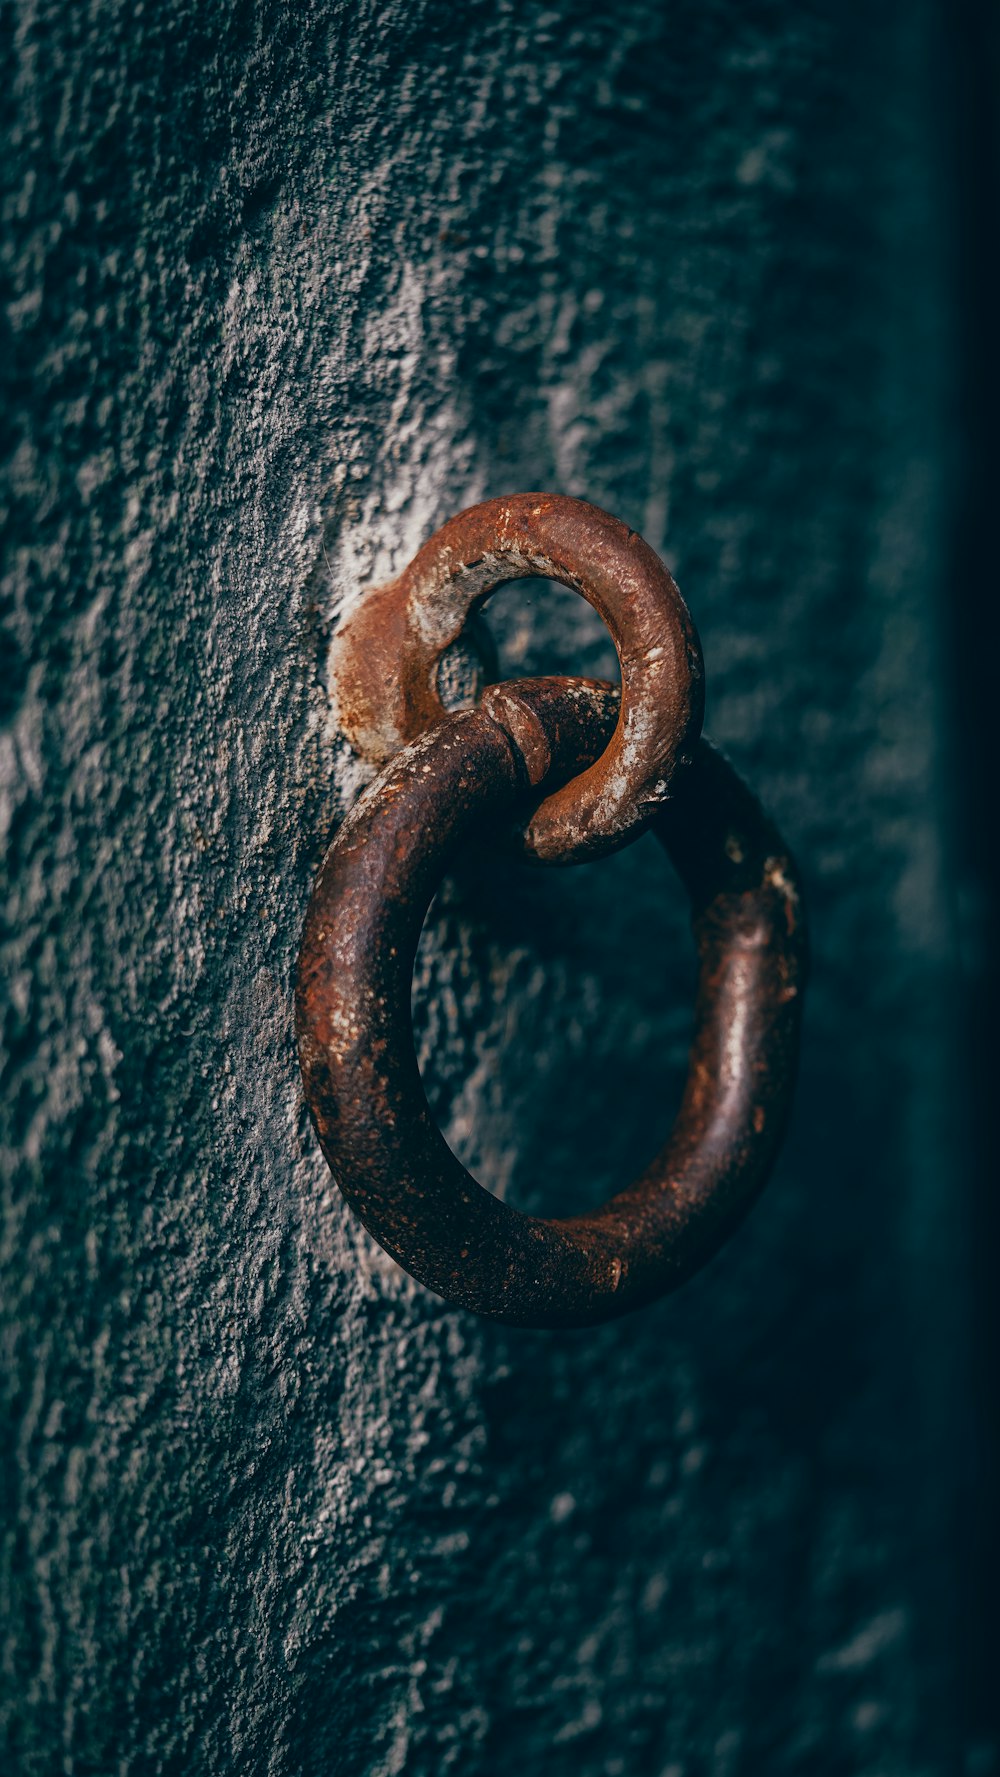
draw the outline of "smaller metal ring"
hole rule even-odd
[[[690,894],[699,965],[695,1031],[681,1110],[668,1144],[636,1182],[592,1214],[553,1221],[523,1215],[482,1188],[452,1154],[430,1115],[413,1050],[410,1002],[413,961],[425,913],[451,857],[483,823],[522,821],[530,780],[565,778],[595,757],[614,726],[617,699],[611,688],[577,680],[539,680],[496,687],[478,710],[451,717],[400,753],[354,808],[326,853],[309,906],[299,964],[295,1017],[305,1092],[322,1147],[340,1189],[380,1245],[417,1279],[456,1305],[511,1324],[553,1327],[586,1324],[617,1316],[674,1288],[707,1259],[746,1211],[767,1177],[781,1141],[794,1083],[807,946],[794,861],[751,793],[719,754],[703,741],[654,826]]]
[[[443,654],[459,637],[469,617],[499,584],[529,575],[547,578],[571,587],[593,605],[609,628],[621,665],[622,693],[617,725],[606,751],[575,780],[542,800],[526,829],[524,847],[543,861],[567,862],[613,850],[640,831],[668,795],[675,769],[689,757],[701,731],[704,701],[702,654],[695,626],[674,581],[653,550],[621,521],[580,499],[531,493],[486,501],[455,516],[430,538],[395,582],[372,590],[335,633],[331,656],[331,684],[339,727],[362,757],[380,765],[446,715],[438,690],[438,670]]]

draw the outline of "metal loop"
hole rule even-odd
[[[700,734],[704,703],[702,655],[695,626],[674,582],[652,549],[620,520],[581,500],[545,494],[525,494],[482,502],[451,519],[422,548],[396,581],[370,592],[334,636],[330,678],[340,727],[360,756],[380,764],[446,715],[438,692],[438,667],[473,611],[503,582],[532,575],[558,581],[578,591],[604,618],[621,664],[622,694],[617,726],[606,750],[577,780],[543,799],[525,832],[524,847],[542,860],[566,862],[612,850],[642,829],[669,793],[676,767],[688,758]]]
[[[526,1216],[493,1196],[460,1165],[431,1118],[413,1050],[410,1003],[413,961],[425,913],[448,862],[475,826],[523,821],[529,784],[562,780],[594,760],[614,728],[618,702],[612,687],[552,678],[497,687],[487,708],[450,717],[401,752],[348,816],[325,857],[309,907],[299,965],[296,1025],[305,1091],[324,1153],[343,1194],[382,1247],[415,1277],[452,1303],[512,1324],[550,1327],[589,1324],[618,1315],[671,1290],[705,1262],[745,1212],[766,1179],[782,1137],[794,1082],[807,948],[795,863],[754,797],[722,757],[703,741],[654,826],[690,894],[699,963],[696,1025],[682,1107],[667,1146],[639,1179],[593,1214],[553,1221]]]

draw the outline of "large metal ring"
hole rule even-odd
[[[654,825],[690,894],[699,962],[696,1024],[682,1106],[668,1144],[637,1181],[592,1214],[553,1221],[524,1215],[489,1193],[457,1162],[430,1115],[414,1055],[410,1010],[412,964],[427,907],[450,860],[474,830],[524,820],[529,782],[565,778],[596,757],[615,725],[617,699],[612,687],[552,678],[496,687],[477,710],[451,717],[401,752],[350,813],[327,852],[310,903],[299,963],[296,1030],[306,1095],[324,1152],[340,1189],[380,1245],[412,1275],[452,1303],[511,1324],[551,1327],[592,1323],[621,1314],[674,1288],[706,1260],[740,1219],[766,1179],[782,1137],[794,1081],[807,948],[795,863],[752,794],[720,755],[703,741]]]
[[[542,860],[566,862],[614,849],[639,831],[669,794],[674,770],[690,756],[700,734],[704,701],[702,656],[697,632],[674,581],[652,549],[620,520],[585,502],[570,497],[530,493],[485,501],[450,519],[422,548],[396,581],[371,591],[335,634],[331,657],[331,683],[339,726],[359,755],[379,765],[446,715],[437,687],[441,658],[460,635],[470,615],[500,583],[531,575],[556,580],[576,590],[601,614],[613,638],[621,665],[622,696],[616,729],[605,752],[575,780],[543,799],[526,828],[524,847]]]

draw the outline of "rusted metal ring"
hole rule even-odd
[[[551,1221],[523,1215],[482,1188],[451,1153],[431,1116],[417,1070],[410,1017],[411,970],[426,909],[449,862],[472,833],[525,820],[529,783],[564,779],[594,759],[614,728],[618,704],[612,687],[552,678],[496,687],[477,710],[451,717],[401,752],[348,816],[325,856],[310,903],[299,963],[296,1012],[299,1052],[306,1095],[324,1153],[343,1194],[381,1246],[411,1274],[452,1303],[511,1324],[547,1327],[582,1325],[617,1316],[672,1289],[706,1261],[745,1212],[766,1179],[782,1137],[794,1081],[807,948],[795,863],[752,794],[718,753],[703,741],[654,825],[690,894],[699,965],[695,1031],[681,1110],[666,1146],[638,1180],[591,1215]]]
[[[668,795],[675,769],[688,758],[700,735],[704,701],[702,654],[695,626],[673,580],[652,549],[621,521],[580,499],[531,493],[482,502],[449,520],[422,548],[396,581],[371,591],[335,634],[331,658],[331,684],[340,728],[361,756],[380,765],[445,715],[438,688],[439,663],[474,611],[499,584],[529,575],[559,581],[580,593],[601,614],[613,638],[621,665],[622,695],[617,724],[606,751],[570,784],[544,797],[525,832],[524,847],[544,861],[570,861],[612,850],[638,832]]]

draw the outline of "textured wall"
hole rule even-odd
[[[941,397],[929,368],[948,356],[922,8],[691,0],[270,3],[23,0],[4,8],[4,612],[0,789],[6,861],[2,1316],[10,1424],[3,1457],[1,1763],[11,1773],[430,1774],[625,1777],[849,1772],[922,1777],[952,1769],[953,1633],[946,1573],[962,1244],[947,1093],[949,1045],[936,593],[943,552]],[[653,1312],[583,1336],[512,1334],[448,1311],[377,1253],[331,1187],[303,1112],[290,1027],[292,969],[304,907],[329,826],[358,787],[326,716],[326,651],[338,610],[469,498],[525,486],[585,494],[638,527],[677,573],[706,643],[710,730],[761,789],[798,850],[810,887],[817,956],[797,1120],[779,1173],[748,1225],[703,1277]],[[653,845],[568,873],[461,871],[431,923],[420,966],[415,1013],[428,1091],[460,1156],[519,1204],[558,1210],[599,1199],[657,1146],[680,1088],[692,974],[681,902]],[[495,621],[506,665],[602,670],[609,648],[584,605],[536,587],[498,596]]]

